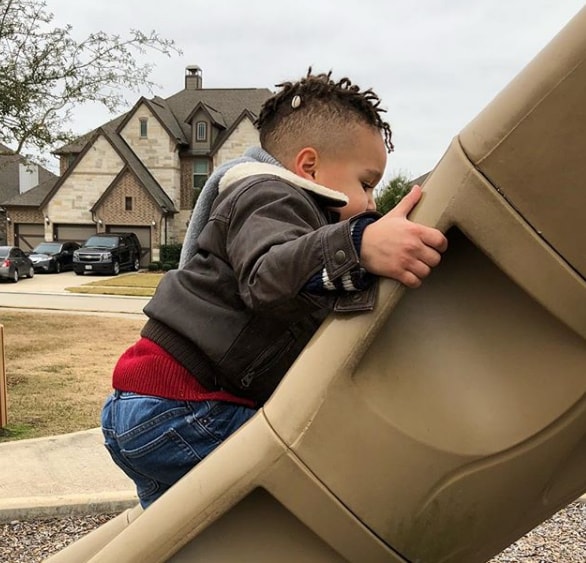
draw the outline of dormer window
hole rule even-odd
[[[140,118],[139,123],[140,121],[140,137],[143,138],[147,138],[148,134],[148,119],[146,118]]]
[[[208,131],[208,126],[207,122],[203,121],[198,121],[196,124],[196,141],[199,142],[203,142],[207,141]]]

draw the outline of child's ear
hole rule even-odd
[[[299,176],[309,180],[314,180],[319,160],[317,151],[311,147],[305,147],[298,152],[294,161],[294,172]]]

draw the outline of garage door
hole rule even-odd
[[[45,232],[43,224],[15,223],[15,245],[20,247],[25,252],[33,249],[40,243],[44,241]]]
[[[96,234],[96,224],[55,224],[54,229],[56,240],[63,241],[75,241],[82,245],[91,235]]]
[[[151,261],[151,231],[150,227],[144,227],[124,225],[107,225],[107,232],[131,232],[136,234],[141,245],[141,266],[146,267]]]

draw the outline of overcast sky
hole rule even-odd
[[[96,2],[65,0],[46,0],[57,25],[72,24],[76,36],[100,30],[124,35],[130,27],[147,32],[155,29],[160,35],[174,40],[183,53],[169,58],[154,54],[149,57],[156,67],[151,77],[161,87],[153,93],[166,98],[183,88],[185,66],[195,64],[202,68],[204,87],[273,87],[279,81],[299,78],[311,64],[315,71],[334,70],[334,77],[347,76],[363,88],[372,87],[381,97],[394,133],[395,151],[389,157],[387,179],[400,172],[412,178],[430,170],[440,158],[451,140],[562,28],[585,4],[580,0],[296,0],[284,2],[277,0],[125,0]],[[106,111],[95,105],[78,109],[72,127],[76,133],[87,132],[111,118]],[[141,95],[152,96],[147,91],[129,96],[131,105]]]

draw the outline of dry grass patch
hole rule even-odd
[[[112,278],[100,279],[86,283],[82,286],[66,288],[67,291],[73,293],[94,294],[117,295],[148,297],[153,295],[157,286],[161,279],[163,274],[159,273],[131,273],[120,275]]]
[[[144,320],[98,316],[29,312],[7,312],[3,309],[0,320],[4,326],[7,382],[8,390],[8,427],[0,430],[0,441],[53,435],[93,428],[99,425],[99,416],[102,404],[111,389],[111,374],[115,363],[122,352],[138,339]]]

